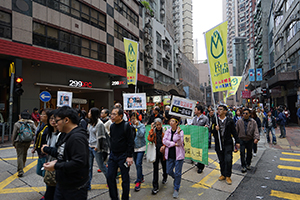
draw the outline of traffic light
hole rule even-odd
[[[16,77],[15,84],[15,90],[14,90],[16,95],[19,96],[21,96],[23,94],[24,90],[23,91],[22,86],[23,78],[19,77]]]
[[[261,90],[262,92],[262,96],[266,97],[267,95],[267,89],[266,88],[262,88]]]

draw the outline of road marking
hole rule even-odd
[[[281,154],[288,155],[300,156],[300,154],[296,153],[295,153],[281,152],[283,153]]]
[[[300,199],[300,195],[298,194],[289,193],[280,191],[272,190],[271,191],[270,197],[271,196],[273,196],[279,198],[292,200],[296,200]]]
[[[289,182],[300,183],[300,178],[290,177],[284,176],[280,176],[276,175],[275,180],[277,180]]]
[[[280,165],[276,166],[280,169],[284,169],[293,170],[300,171],[300,167],[288,166]]]
[[[15,147],[8,147],[4,148],[0,148],[0,150],[4,150],[15,149]],[[33,147],[33,144],[31,144],[30,147]]]
[[[20,193],[38,192],[41,192],[46,191],[46,187],[22,187],[20,188],[14,188],[4,189],[0,190],[0,194],[5,194]]]
[[[17,160],[17,158],[1,158],[1,160],[5,161],[12,160]],[[36,157],[27,157],[27,160],[32,159],[38,159],[37,155]]]
[[[296,162],[300,162],[300,159],[296,159],[284,158],[280,158],[280,160],[285,161]]]
[[[8,185],[13,181],[18,178],[17,174],[19,173],[17,171],[15,174],[9,177],[0,183],[0,189],[1,190],[5,187]],[[28,165],[23,169],[24,173],[25,173],[35,166],[37,163],[37,161],[38,160],[34,161]],[[0,191],[0,195],[1,193],[1,191]]]
[[[192,187],[195,188],[201,188],[208,189],[212,187],[212,185],[213,185],[217,182],[220,175],[220,168],[219,163],[209,158],[209,162],[217,166],[216,167],[215,169],[214,169],[205,177],[199,182],[193,185]],[[233,154],[233,164],[237,162],[240,158],[240,154]]]

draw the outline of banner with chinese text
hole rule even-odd
[[[212,87],[213,92],[225,91],[230,89],[232,88],[228,64],[227,59],[227,26],[228,22],[226,21],[221,24],[210,30],[205,33],[206,48],[208,61],[208,67],[209,65],[211,79]]]
[[[171,103],[171,109],[170,107],[169,115],[173,115],[178,116],[184,118],[193,118],[194,116],[194,109],[196,105],[196,101],[191,100],[175,96],[173,96]]]
[[[129,86],[131,84],[136,85],[137,81],[137,74],[138,68],[137,70],[138,64],[139,46],[138,42],[125,38],[124,39],[124,49],[126,57],[127,73],[127,82]]]

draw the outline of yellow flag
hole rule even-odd
[[[227,97],[234,95],[235,95],[238,89],[242,79],[242,76],[231,76],[231,81],[232,89],[227,92]]]
[[[13,61],[10,65],[9,72],[9,77],[11,77],[11,74],[14,73],[15,73],[15,68],[14,63]]]
[[[213,93],[214,92],[230,90],[232,88],[231,83],[229,69],[227,59],[227,51],[226,47],[227,43],[227,26],[228,22],[226,21],[221,24],[210,30],[205,33],[206,48],[211,79]]]
[[[125,38],[124,39],[124,46],[126,58],[127,72],[127,80],[129,86],[131,84],[136,85],[137,81],[137,74],[138,62],[139,48],[138,42]]]

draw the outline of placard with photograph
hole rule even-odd
[[[146,93],[124,93],[123,96],[123,104],[124,110],[142,110],[146,109]]]
[[[72,107],[72,92],[60,91],[58,91],[57,94],[57,107],[61,107],[66,106]]]

